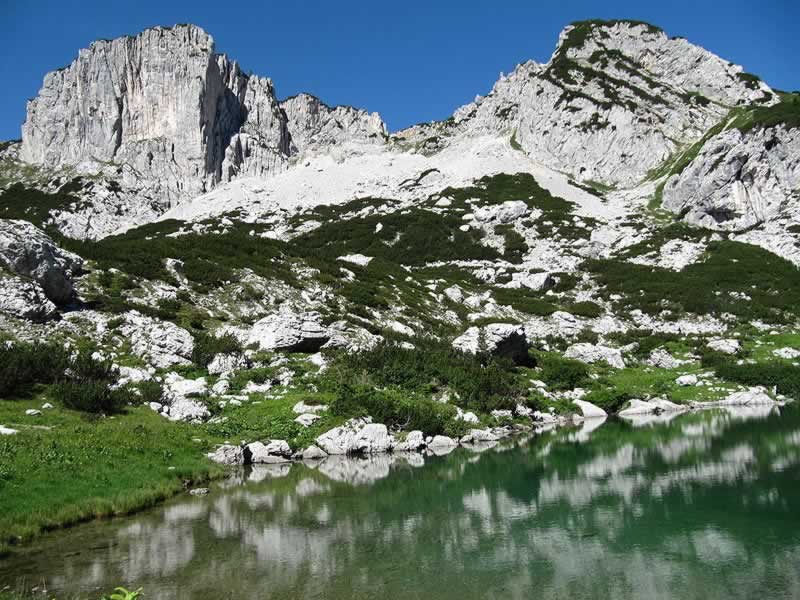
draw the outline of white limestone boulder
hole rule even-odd
[[[79,256],[58,247],[48,235],[27,221],[18,220],[0,219],[0,265],[12,272],[32,279],[40,285],[46,297],[57,305],[67,304],[74,300],[75,294],[71,278],[80,271],[83,261]]]
[[[134,354],[146,360],[157,368],[166,368],[177,365],[190,365],[194,345],[194,339],[188,331],[170,322],[158,320],[141,314],[136,311],[130,311],[124,315],[124,320],[119,329],[120,333],[129,339]]]
[[[306,352],[313,353],[318,351],[331,339],[327,328],[321,324],[321,315],[316,312],[296,312],[289,309],[285,309],[280,312],[266,317],[256,322],[251,329],[244,345],[254,345],[261,350],[292,352]]]
[[[604,362],[614,368],[621,369],[625,367],[625,362],[623,358],[622,353],[619,349],[609,347],[601,345],[596,345],[589,343],[579,343],[569,346],[563,356],[589,364],[593,364],[599,362]]]
[[[572,402],[579,408],[584,419],[597,418],[606,418],[607,414],[605,410],[587,401],[575,399]]]

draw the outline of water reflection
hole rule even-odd
[[[158,510],[124,520],[92,524],[52,536],[0,564],[0,582],[46,581],[50,590],[89,591],[121,583],[143,586],[151,598],[431,598],[701,598],[800,597],[800,529],[796,526],[800,500],[800,412],[727,407],[713,412],[675,414],[665,423],[585,422],[578,428],[457,451],[447,456],[381,455],[360,459],[334,457],[308,464],[266,465],[241,471],[206,497],[183,497]]]

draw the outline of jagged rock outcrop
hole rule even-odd
[[[40,285],[35,282],[14,276],[7,276],[0,272],[0,312],[13,316],[34,321],[45,321],[56,313],[56,307],[45,295]]]
[[[756,126],[744,131],[734,126],[721,132],[707,140],[696,156],[680,173],[669,177],[663,188],[662,203],[665,208],[682,215],[689,223],[707,228],[731,230],[743,229],[775,218],[797,201],[800,187],[800,128]]]
[[[254,345],[262,350],[273,350],[291,352],[316,352],[330,339],[330,335],[321,322],[321,314],[312,311],[301,313],[286,309],[257,321],[253,326],[246,339],[246,345]]]
[[[74,299],[73,276],[78,273],[83,262],[81,258],[58,247],[49,236],[27,221],[18,220],[0,219],[0,264],[12,272],[32,279],[40,285],[48,299],[57,304],[66,304]]]
[[[122,183],[123,205],[138,197],[146,198],[146,206],[157,213],[239,176],[266,177],[285,170],[290,156],[300,150],[351,141],[385,143],[386,129],[379,115],[348,107],[330,108],[306,93],[279,104],[271,79],[245,74],[236,62],[216,53],[213,38],[201,28],[193,25],[149,28],[138,35],[94,42],[67,67],[47,74],[39,94],[29,102],[19,155],[20,160],[49,169],[76,167],[82,172],[111,176]],[[136,207],[118,206],[114,212],[91,210],[92,201],[77,212],[88,213],[76,222],[63,215],[67,232],[78,237],[93,237],[91,217],[108,220],[115,214],[126,218],[100,227],[104,236],[129,223],[149,222],[136,218]]]
[[[67,67],[48,74],[37,97],[29,102],[27,118],[23,127],[21,158],[27,162],[53,168],[89,162],[130,164],[146,179],[160,182],[171,203],[205,191],[218,172],[227,143],[242,121],[240,98],[236,95],[244,86],[245,77],[239,73],[236,65],[215,54],[213,38],[200,28],[192,25],[181,25],[170,28],[158,27],[146,30],[138,35],[94,42]]]
[[[728,107],[755,102],[773,103],[776,97],[766,84],[713,54],[681,38],[671,38],[655,26],[629,21],[586,21],[570,25],[562,31],[556,51],[546,65],[528,61],[497,82],[490,93],[457,110],[452,120],[434,126],[436,137],[501,132],[513,137],[514,143],[539,162],[585,181],[597,181],[612,185],[634,185],[686,144],[696,140],[727,114]],[[429,126],[398,133],[399,138],[419,142],[433,135]]]
[[[136,311],[130,311],[124,315],[124,321],[120,326],[120,332],[130,341],[133,353],[149,362],[157,368],[191,364],[192,353],[194,346],[194,340],[188,331],[170,322],[158,320],[141,314]]]
[[[347,106],[329,107],[318,98],[308,94],[302,93],[282,101],[280,105],[286,116],[291,138],[291,148],[293,153],[319,149],[348,142],[373,143],[380,144],[385,143],[388,133],[384,123],[378,114]]]

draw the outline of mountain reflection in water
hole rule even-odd
[[[181,497],[159,508],[130,518],[94,523],[49,535],[0,563],[0,584],[44,583],[54,592],[94,592],[121,584],[144,587],[148,598],[647,598],[799,598],[800,589],[800,409],[760,407],[641,418],[631,421],[588,421],[580,427],[470,450],[458,449],[446,456],[380,455],[359,459],[331,457],[318,464],[270,466],[242,470],[203,497]]]

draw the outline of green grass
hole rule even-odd
[[[124,414],[111,418],[88,418],[80,413],[59,407],[44,411],[39,418],[24,415],[25,408],[38,408],[48,396],[40,396],[33,400],[0,400],[0,423],[19,430],[17,434],[0,438],[0,544],[16,543],[50,529],[71,525],[89,519],[125,514],[150,506],[182,490],[186,481],[200,481],[222,473],[203,454],[213,447],[207,438],[195,443],[192,438],[202,437],[194,426],[169,422],[147,408],[129,408]]]
[[[754,106],[737,114],[735,121],[732,125],[745,133],[758,128],[768,128],[781,125],[788,129],[800,128],[800,94],[781,93],[778,104],[770,106]]]

